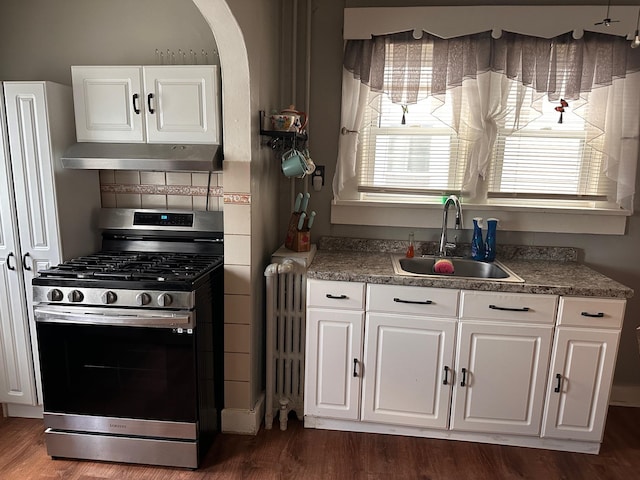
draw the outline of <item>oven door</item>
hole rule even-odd
[[[71,415],[81,419],[101,417],[167,422],[186,422],[194,425],[197,420],[196,363],[196,338],[194,312],[173,312],[126,309],[71,307],[43,305],[34,307],[40,355],[45,414],[57,414]]]

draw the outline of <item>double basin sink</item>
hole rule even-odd
[[[396,275],[436,278],[451,278],[481,280],[520,283],[525,281],[499,261],[489,262],[476,261],[468,258],[458,257],[445,257],[453,263],[454,270],[453,273],[434,273],[434,264],[443,257],[435,256],[426,256],[410,258],[406,258],[403,254],[391,254],[394,271]]]

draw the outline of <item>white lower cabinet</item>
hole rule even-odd
[[[310,279],[308,285],[307,344],[305,386],[305,425],[313,427],[414,435],[597,453],[602,437],[626,300],[570,297],[547,295],[493,292],[326,281]]]
[[[357,420],[360,401],[360,384],[362,349],[362,336],[364,321],[364,290],[365,284],[327,281],[321,282],[309,280],[307,323],[305,378],[305,415],[314,415],[335,418]]]
[[[447,428],[451,391],[457,311],[459,294],[457,290],[387,285],[367,285],[366,320],[364,336],[364,367],[363,371],[361,420],[376,423],[443,429]]]
[[[541,295],[464,291],[461,295],[461,310],[458,335],[456,362],[457,381],[452,405],[451,429],[458,430],[492,433],[508,433],[524,435],[539,435],[543,410],[544,395],[556,312],[557,297],[552,295]]]
[[[561,299],[558,326],[556,333],[547,390],[546,409],[542,437],[600,442],[603,436],[609,398],[626,301],[613,299],[599,299],[566,297]]]

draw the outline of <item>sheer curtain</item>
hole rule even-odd
[[[492,38],[489,32],[450,39],[443,39],[424,33],[421,39],[414,39],[410,31],[363,40],[346,42],[344,62],[342,126],[349,131],[341,135],[337,168],[334,180],[334,198],[343,198],[349,184],[356,181],[357,134],[366,102],[362,97],[368,89],[388,95],[395,104],[407,105],[416,102],[425,89],[419,90],[422,54],[427,45],[432,48],[432,81],[426,93],[442,100],[447,89],[452,95],[453,120],[449,122],[461,141],[469,143],[464,189],[474,195],[478,178],[485,177],[500,123],[503,129],[515,131],[533,119],[521,117],[519,113],[523,105],[538,107],[544,95],[553,102],[562,99],[571,100],[576,114],[589,102],[589,119],[598,131],[589,141],[606,133],[603,151],[605,158],[605,173],[618,184],[615,202],[625,209],[632,210],[640,128],[640,50],[630,50],[628,41],[621,37],[588,32],[580,39],[574,39],[570,33],[547,39],[505,32],[499,39]],[[517,89],[516,115],[509,115],[511,125],[505,125],[508,92],[513,88]]]

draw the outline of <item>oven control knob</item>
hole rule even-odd
[[[150,295],[146,293],[139,293],[136,297],[136,303],[138,306],[142,306],[146,305],[150,303],[151,299]]]
[[[159,306],[164,307],[171,305],[173,299],[172,299],[171,295],[170,295],[166,293],[163,293],[158,296],[157,301]]]
[[[52,289],[47,293],[47,297],[49,301],[62,301],[64,297],[63,292],[58,289]]]
[[[117,295],[114,292],[110,291],[105,291],[101,296],[102,303],[106,304],[110,304],[115,303],[117,299]]]
[[[81,302],[84,298],[84,296],[82,292],[78,290],[73,290],[69,293],[68,297],[69,301],[74,302]]]

